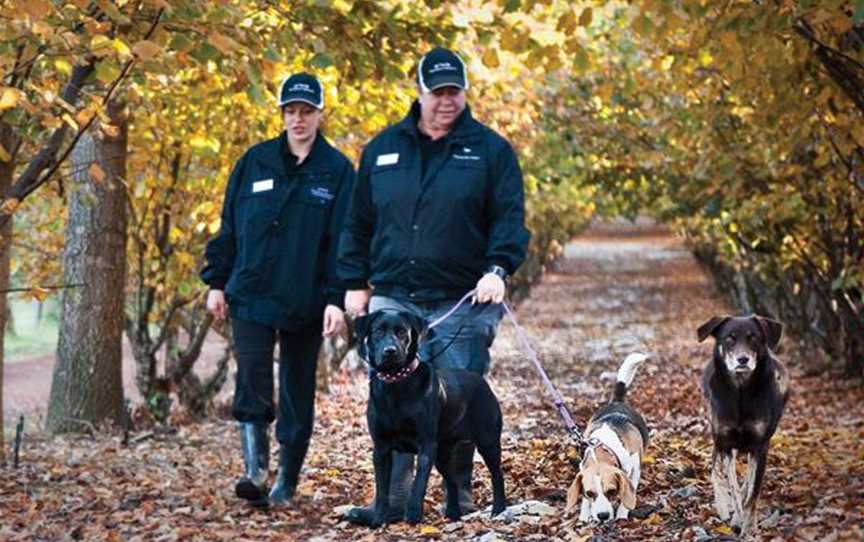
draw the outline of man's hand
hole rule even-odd
[[[476,286],[477,292],[472,300],[473,304],[492,302],[498,304],[503,302],[506,289],[504,281],[501,277],[493,273],[486,273],[481,277]]]
[[[227,316],[227,305],[225,299],[224,292],[221,290],[211,289],[208,293],[206,303],[207,310],[211,312],[217,321],[223,321]]]
[[[332,337],[340,334],[345,328],[345,319],[343,311],[338,307],[334,305],[326,305],[324,313],[323,335],[326,337]]]
[[[360,316],[366,314],[370,298],[371,298],[371,289],[365,289],[361,290],[347,290],[345,296],[345,311],[352,316]]]

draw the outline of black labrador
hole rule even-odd
[[[702,378],[702,389],[710,408],[712,433],[714,445],[711,476],[715,497],[715,507],[722,520],[730,522],[734,530],[744,535],[757,528],[756,505],[763,479],[770,439],[776,430],[789,395],[789,380],[785,367],[771,352],[779,342],[782,332],[782,323],[759,316],[739,317],[715,316],[697,329],[697,337],[700,342],[712,335],[715,339],[713,358],[705,367]],[[746,455],[748,467],[744,487],[740,487],[736,470],[736,457],[738,453]]]
[[[457,495],[458,480],[448,467],[456,443],[473,440],[491,474],[493,493],[492,517],[506,508],[503,474],[501,467],[501,449],[502,413],[496,397],[481,375],[462,370],[439,370],[418,358],[418,348],[427,336],[427,322],[415,314],[390,310],[380,310],[354,321],[359,353],[370,366],[370,396],[367,408],[367,420],[374,447],[373,458],[376,488],[374,527],[386,523],[393,451],[418,454],[416,473],[406,509],[406,519],[411,524],[422,522],[424,498],[433,463],[443,477],[447,488],[446,517],[457,521],[461,515]]]

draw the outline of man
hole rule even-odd
[[[292,498],[309,443],[313,424],[316,361],[322,335],[333,336],[343,328],[342,300],[344,292],[336,286],[335,265],[338,238],[354,178],[353,166],[345,156],[330,145],[319,131],[324,104],[323,90],[317,78],[301,72],[283,80],[278,98],[285,129],[278,137],[251,147],[236,165],[229,180],[223,208],[220,232],[207,244],[202,280],[210,286],[206,305],[218,320],[230,313],[237,369],[233,414],[238,423],[246,471],[235,487],[236,495],[256,506],[285,505]],[[273,405],[273,358],[275,341],[279,340],[279,395],[276,434],[280,447],[278,476],[268,500],[267,485],[269,449],[268,426],[276,417]]]
[[[469,289],[478,289],[471,304],[464,305],[435,329],[435,339],[420,356],[440,368],[461,368],[484,375],[489,369],[489,352],[500,318],[506,277],[516,271],[525,258],[529,235],[524,225],[523,181],[518,161],[508,141],[473,118],[465,100],[469,85],[465,65],[457,53],[437,47],[421,58],[417,71],[418,97],[406,118],[376,136],[364,149],[344,231],[340,240],[338,273],[346,289],[345,310],[355,315],[386,308],[412,311],[431,321],[448,311]],[[414,456],[394,453],[390,503],[393,522],[403,517]],[[467,442],[459,456],[458,470],[464,473],[459,499],[463,512],[472,507],[470,475],[473,461],[473,446]],[[372,508],[352,508],[347,519],[364,525],[372,522]]]

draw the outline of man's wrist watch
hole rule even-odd
[[[507,271],[502,267],[498,265],[493,264],[485,269],[484,275],[491,273],[496,275],[503,280],[507,279],[508,275]]]

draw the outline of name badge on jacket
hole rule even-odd
[[[274,186],[274,182],[273,179],[264,179],[266,180],[255,181],[252,186],[252,192],[255,193],[272,190]]]
[[[376,166],[381,166],[392,165],[398,163],[399,153],[392,153],[386,154],[378,155],[376,162]]]

